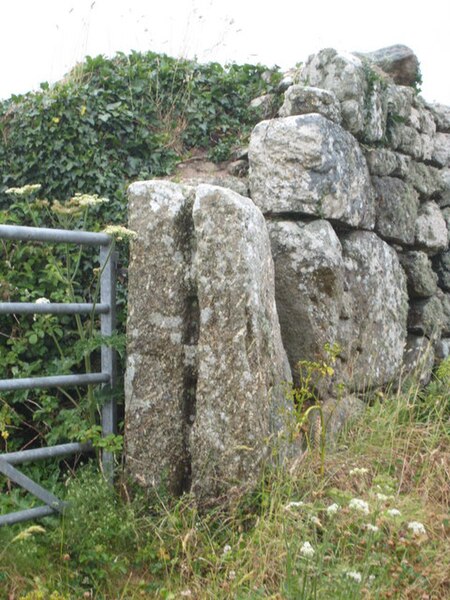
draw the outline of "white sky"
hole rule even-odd
[[[104,54],[111,57],[116,51],[137,50],[163,52],[173,56],[194,57],[201,61],[261,63],[289,68],[325,46],[345,50],[369,51],[397,43],[406,44],[414,50],[420,60],[423,77],[422,95],[428,100],[450,105],[450,0],[429,0],[422,2],[411,0],[278,0],[271,2],[259,0],[0,0],[0,13],[3,29],[0,38],[2,65],[0,76],[0,98],[38,88],[40,81],[57,81],[76,63],[88,55]]]

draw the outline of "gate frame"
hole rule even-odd
[[[117,254],[114,250],[114,238],[108,234],[83,231],[30,227],[10,225],[0,225],[0,240],[33,241],[100,246],[100,303],[51,303],[0,302],[0,314],[100,314],[100,335],[107,337],[113,334],[116,324],[116,276]],[[92,451],[92,443],[68,443],[59,445],[7,453],[0,453],[0,473],[44,502],[43,506],[0,515],[0,526],[12,524],[31,519],[62,513],[67,505],[47,490],[16,469],[14,465],[30,461],[63,456]],[[8,379],[0,380],[0,392],[24,389],[56,387],[66,387],[99,383],[111,394],[102,407],[101,422],[103,437],[117,433],[117,406],[113,391],[116,384],[116,353],[113,347],[101,344],[101,373],[96,373]],[[102,463],[103,473],[109,482],[113,483],[114,460],[112,452],[102,450]]]

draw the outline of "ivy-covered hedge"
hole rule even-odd
[[[234,147],[244,143],[259,115],[248,107],[252,98],[276,89],[280,74],[263,66],[243,65],[222,66],[216,63],[203,65],[162,55],[132,52],[129,56],[119,53],[113,60],[102,57],[90,58],[73,69],[65,79],[54,86],[42,85],[41,91],[11,98],[0,103],[0,223],[101,230],[108,223],[126,223],[126,187],[131,181],[165,175],[194,149],[207,150],[210,158],[217,161],[226,159]],[[0,377],[40,376],[64,372],[85,371],[87,365],[97,370],[100,339],[90,334],[91,320],[80,321],[70,317],[41,316],[16,317],[0,316]],[[3,258],[0,262],[0,301],[75,301],[95,301],[95,255],[86,251],[80,261],[77,249],[58,246],[2,242]],[[85,396],[78,390],[29,390],[0,396],[0,451],[14,450],[29,444],[56,443],[88,435],[96,441],[95,414],[102,399],[97,390]],[[122,347],[126,306],[126,257],[122,251],[118,282],[119,312],[118,335],[114,341]],[[42,188],[25,195],[6,193],[9,188],[18,188],[30,184],[40,184]],[[108,203],[80,197],[80,193],[108,197]]]
[[[115,202],[107,208],[109,220],[123,221],[125,215],[124,192],[130,180],[145,179],[165,175],[194,147],[207,149],[212,159],[225,160],[236,143],[245,138],[257,120],[256,112],[249,109],[250,100],[273,89],[280,77],[276,69],[271,71],[262,66],[242,65],[199,64],[193,61],[175,59],[164,55],[134,52],[129,55],[119,54],[111,60],[103,57],[90,58],[75,67],[64,80],[52,87],[43,84],[40,92],[16,96],[0,104],[0,207],[9,203],[3,192],[8,188],[33,183],[41,183],[43,195],[64,200],[79,192],[105,195]]]

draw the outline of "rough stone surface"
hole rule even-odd
[[[376,80],[371,82],[370,89],[366,92],[365,103],[365,121],[364,130],[361,135],[365,143],[378,142],[384,139],[386,134],[386,130],[388,113],[382,85],[380,81]]]
[[[415,96],[414,90],[408,87],[393,85],[387,85],[385,95],[388,112],[392,120],[396,121],[405,122],[409,120]]]
[[[364,68],[362,60],[353,54],[338,53],[335,49],[327,48],[310,57],[303,68],[301,76],[304,84],[325,89],[334,93],[340,102],[344,127],[353,134],[358,134],[363,130],[365,122],[365,95],[368,87]]]
[[[434,118],[438,132],[450,133],[450,106],[434,103],[436,104],[427,104],[427,106],[431,112]]]
[[[335,94],[329,91],[309,86],[297,85],[293,85],[286,90],[284,103],[279,111],[280,117],[285,117],[312,113],[316,113],[320,114],[334,122],[340,124],[342,120],[340,106]]]
[[[445,207],[450,206],[450,169],[443,169],[440,171],[440,175],[441,193],[439,198],[437,201],[440,207]]]
[[[438,276],[438,281],[439,285],[442,289],[446,291],[450,291],[450,251],[446,251],[438,255],[433,258],[433,266]]]
[[[437,276],[432,267],[431,262],[426,253],[419,251],[410,251],[408,252],[399,253],[400,262],[407,276],[407,283],[408,293],[410,298],[426,298],[434,295],[437,291]]]
[[[285,386],[291,382],[289,363],[282,345],[274,292],[274,273],[269,238],[263,215],[250,200],[224,188],[201,184],[196,188],[159,181],[133,184],[130,188],[130,226],[137,232],[130,263],[130,308],[128,326],[128,357],[126,381],[126,452],[128,473],[145,487],[163,485],[175,494],[191,489],[200,501],[220,495],[233,485],[250,486],[257,480],[265,461],[288,455],[293,449],[294,414],[285,394]]]
[[[282,221],[268,222],[275,268],[275,283],[277,307],[279,316],[283,341],[295,381],[298,374],[297,364],[299,360],[325,359],[324,349],[325,343],[334,343],[336,339],[343,292],[343,268],[342,249],[339,240],[330,224],[322,219],[309,223]]]
[[[346,318],[340,320],[340,332],[338,340],[342,348],[342,355],[345,361],[341,368],[344,378],[351,382],[352,389],[361,389],[381,385],[393,380],[398,373],[402,363],[403,348],[406,336],[407,304],[406,278],[394,250],[374,233],[357,231],[341,236],[343,251],[345,275],[345,290],[348,300]]]
[[[170,182],[154,181],[135,183],[129,189],[129,227],[138,234],[132,245],[129,273],[129,311],[127,329],[128,344],[125,392],[126,400],[126,447],[127,469],[131,476],[144,486],[163,485],[176,494],[184,490],[189,473],[189,456],[186,419],[190,401],[186,388],[186,381],[192,372],[194,332],[190,332],[186,316],[192,309],[189,305],[189,296],[195,297],[190,276],[192,216],[193,191]]]
[[[217,497],[234,485],[243,486],[255,483],[266,460],[272,460],[275,447],[282,454],[287,452],[289,444],[289,429],[293,424],[293,414],[286,399],[284,384],[290,381],[290,369],[282,344],[275,302],[273,265],[269,238],[263,216],[250,200],[219,188],[203,185],[198,187],[193,211],[196,245],[194,266],[200,314],[200,331],[198,343],[198,376],[196,388],[196,413],[190,437],[190,448],[192,460],[192,490],[200,500]]]
[[[417,335],[421,335],[430,338],[437,339],[440,335],[442,330],[444,318],[442,303],[436,295],[427,299],[414,301],[410,303],[408,318],[408,331]]]
[[[436,344],[435,355],[436,353],[436,358],[440,361],[444,360],[450,356],[450,338],[443,338],[437,342]]]
[[[409,166],[411,162],[411,158],[388,149],[372,148],[365,148],[364,152],[369,170],[370,174],[376,176],[390,176],[405,177],[409,170]]]
[[[240,177],[231,175],[211,176],[199,174],[195,176],[187,178],[182,180],[182,184],[193,187],[204,184],[222,187],[230,190],[243,196],[249,197],[248,180],[246,177]]]
[[[419,133],[416,129],[401,122],[394,121],[389,128],[389,138],[391,146],[394,150],[398,150],[407,154],[418,160],[431,160],[438,151],[433,137],[428,135]]]
[[[444,337],[450,336],[450,294],[440,290],[436,293],[441,303],[443,314],[443,318],[441,335]]]
[[[410,161],[407,171],[404,175],[407,182],[411,184],[419,193],[422,199],[428,199],[439,195],[442,191],[444,186],[442,180],[441,172],[435,168],[416,161]]]
[[[251,137],[249,150],[250,172],[249,180],[252,200],[266,213],[295,213],[301,215],[312,215],[338,221],[354,227],[373,228],[374,222],[373,192],[365,159],[355,139],[342,128],[320,115],[313,114],[261,122],[255,128]]]
[[[437,133],[434,139],[434,147],[433,145],[431,156],[423,158],[430,158],[441,167],[450,167],[450,133]]]
[[[366,404],[355,395],[347,394],[340,398],[329,398],[321,405],[325,429],[325,440],[328,447],[333,448],[337,443],[339,436],[350,422],[363,413],[366,408]],[[321,423],[320,416],[318,411],[312,411],[310,421],[310,438],[315,447],[320,447],[321,439]]]
[[[433,201],[427,201],[420,207],[418,216],[415,227],[415,240],[416,244],[429,254],[435,254],[444,250],[448,247],[448,233],[445,220],[437,204]]]
[[[398,178],[390,177],[373,177],[372,181],[375,189],[376,197],[376,219],[375,230],[380,236],[389,241],[402,244],[413,244],[415,237],[415,225],[418,214],[419,202],[419,198],[417,192],[410,186]]]
[[[417,80],[419,75],[419,62],[413,51],[405,45],[395,45],[380,49],[370,53],[365,53],[365,57],[382,69],[385,73],[389,74],[397,85],[406,86],[413,86]]]
[[[276,94],[267,94],[255,98],[250,102],[250,107],[256,110],[261,119],[267,119],[273,117],[276,104]]]
[[[431,378],[435,357],[435,352],[433,344],[427,337],[409,334],[406,342],[404,354],[404,374],[411,376],[421,385],[424,386],[428,384]]]
[[[415,128],[416,130],[429,136],[434,136],[436,132],[436,124],[432,114],[425,106],[425,103],[421,99],[416,97],[414,100],[414,104],[407,120],[407,124]]]

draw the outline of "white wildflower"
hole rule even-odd
[[[192,595],[192,591],[188,589],[187,590],[183,590],[180,592],[180,596],[183,597],[191,597]]]
[[[337,503],[332,503],[326,510],[327,514],[331,516],[335,514],[339,511],[340,507]]]
[[[44,297],[39,297],[41,298],[36,299],[35,303],[38,304],[50,304],[50,300],[48,298]]]
[[[369,506],[367,502],[361,499],[357,498],[352,498],[354,499],[351,499],[349,504],[349,508],[356,510],[365,514],[369,514],[370,510],[369,511]]]
[[[426,535],[426,530],[423,524],[419,522],[414,521],[408,523],[407,527],[411,530],[414,535]]]
[[[389,498],[388,496],[382,493],[377,493],[376,495],[377,499],[381,502],[386,502]]]
[[[96,194],[85,194],[77,193],[72,200],[76,201],[80,207],[85,207],[94,206],[109,202],[109,199],[104,197],[100,197]]]
[[[306,541],[302,545],[300,549],[300,554],[305,557],[310,557],[314,556],[315,552],[315,551],[310,542]]]
[[[350,476],[360,476],[365,474],[369,472],[369,469],[365,468],[359,468],[357,467],[350,470],[349,473]]]
[[[379,527],[375,525],[368,523],[364,525],[364,528],[369,531],[374,532],[374,533],[379,531]]]
[[[347,577],[354,580],[355,582],[360,583],[361,583],[362,579],[362,577],[361,573],[354,571],[349,571],[345,573]]]
[[[104,232],[105,233],[112,236],[117,240],[120,241],[123,239],[132,239],[137,237],[137,233],[123,226],[117,225],[109,225],[105,227]]]
[[[228,554],[232,551],[232,547],[230,545],[226,544],[223,549],[223,554],[224,556]]]
[[[387,510],[387,514],[392,517],[396,517],[401,516],[401,511],[395,508]]]
[[[8,194],[18,196],[26,196],[31,194],[40,190],[42,186],[39,184],[30,184],[20,187],[13,187],[6,190],[5,193]]]
[[[300,501],[290,501],[285,507],[286,510],[288,510],[292,508],[299,508],[303,506],[304,506],[304,502]]]
[[[234,580],[236,577],[236,572],[234,570],[230,570],[228,574],[228,579],[230,580]]]

